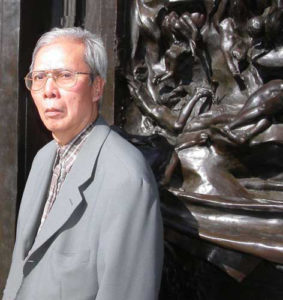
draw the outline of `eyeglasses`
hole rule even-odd
[[[94,76],[94,74],[93,73],[81,72],[77,72],[69,70],[63,69],[55,69],[57,70],[53,70],[35,71],[31,72],[26,75],[25,80],[26,87],[31,91],[38,91],[44,87],[48,78],[52,78],[54,80],[58,87],[60,87],[64,89],[68,89],[74,87],[77,82],[78,75],[87,75],[91,76],[92,81]]]

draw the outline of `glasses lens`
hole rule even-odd
[[[32,72],[31,72],[25,77],[25,81],[26,87],[30,90],[35,90],[40,88],[38,83],[38,81],[36,85],[35,82],[35,78],[34,80],[35,74]]]
[[[29,75],[28,73],[24,79],[25,79],[25,82],[27,89],[31,90],[32,84],[32,80],[30,72]]]
[[[54,75],[57,85],[63,88],[69,88],[75,85],[76,81],[76,73],[68,70],[59,70],[61,71],[57,71]]]
[[[33,90],[35,91],[41,89],[46,81],[46,77],[47,79],[45,72],[41,71],[34,71],[36,72],[31,72],[25,77],[25,81],[26,85],[29,90]]]
[[[36,91],[42,89],[46,82],[48,77],[53,78],[53,79],[59,87],[65,88],[69,88],[73,87],[76,83],[77,77],[77,73],[69,70],[54,70],[52,71],[34,71],[29,73],[25,78],[25,82],[26,86],[29,90]]]

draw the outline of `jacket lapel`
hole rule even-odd
[[[34,241],[36,235],[46,198],[46,191],[48,187],[52,170],[53,163],[56,153],[56,147],[55,143],[50,143],[48,147],[44,153],[40,157],[40,163],[36,164],[34,170],[32,170],[32,174],[30,174],[23,197],[22,202],[27,204],[24,206],[29,209],[24,213],[23,226],[22,234],[23,244],[23,255],[26,256],[32,245]]]
[[[109,127],[101,117],[99,117],[90,135],[80,151],[69,174],[67,176],[48,216],[40,232],[39,232],[34,244],[30,252],[30,256],[38,249],[62,227],[70,217],[75,210],[83,200],[79,187],[84,184],[93,176],[96,161],[99,155],[99,153],[110,131]]]

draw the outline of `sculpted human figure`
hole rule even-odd
[[[232,141],[240,144],[247,142],[255,136],[260,133],[267,129],[273,122],[274,118],[281,115],[283,111],[283,81],[278,79],[279,80],[273,80],[265,84],[249,97],[247,101],[240,111],[237,113],[232,121],[223,127],[222,132]],[[237,133],[234,130],[250,124],[254,125],[249,129],[241,132]]]
[[[222,21],[219,25],[220,33],[220,41],[221,49],[223,53],[227,63],[229,69],[232,75],[239,84],[240,86],[244,84],[243,79],[241,75],[240,65],[240,61],[246,59],[247,45],[242,39],[237,32],[237,26],[233,18],[229,17]]]
[[[171,109],[165,105],[154,103],[144,88],[143,85],[139,84],[133,80],[130,79],[128,82],[129,89],[135,102],[142,111],[147,115],[152,118],[157,122],[159,126],[168,130],[173,133],[181,132],[185,125],[193,109],[197,103],[201,98],[205,98],[211,102],[213,98],[213,93],[210,89],[201,87],[196,89],[192,97],[190,99],[188,95],[187,101],[180,111],[177,116],[173,113]]]
[[[180,58],[185,55],[190,55],[195,62],[197,55],[202,65],[204,66],[209,81],[211,74],[211,68],[209,64],[206,50],[202,42],[200,31],[205,22],[205,17],[203,14],[196,12],[193,13],[185,12],[179,16],[174,10],[171,13],[165,16],[161,26],[162,32],[168,42],[169,46],[164,55],[165,65],[165,72],[154,75],[154,83],[156,84],[170,78],[179,77],[176,73],[177,67],[181,63]]]
[[[165,0],[136,0],[132,2],[131,11],[131,58],[132,63],[131,67],[133,75],[134,74],[138,73],[139,61],[142,60],[147,70],[147,78],[143,79],[146,81],[147,88],[154,100],[157,101],[158,97],[158,92],[153,84],[155,73],[156,73],[155,68],[158,64],[160,59],[160,46],[159,44],[161,36],[161,30],[157,22],[157,20],[160,14],[164,9]],[[139,44],[143,48],[141,57],[137,47]],[[143,41],[140,44],[139,41]]]

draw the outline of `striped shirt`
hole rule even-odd
[[[53,167],[53,171],[50,184],[48,195],[43,212],[40,225],[38,231],[38,233],[41,229],[54,203],[62,185],[67,175],[70,171],[77,156],[83,144],[86,140],[94,126],[94,122],[88,126],[82,131],[69,143],[65,145],[61,146],[58,143],[56,155]]]

